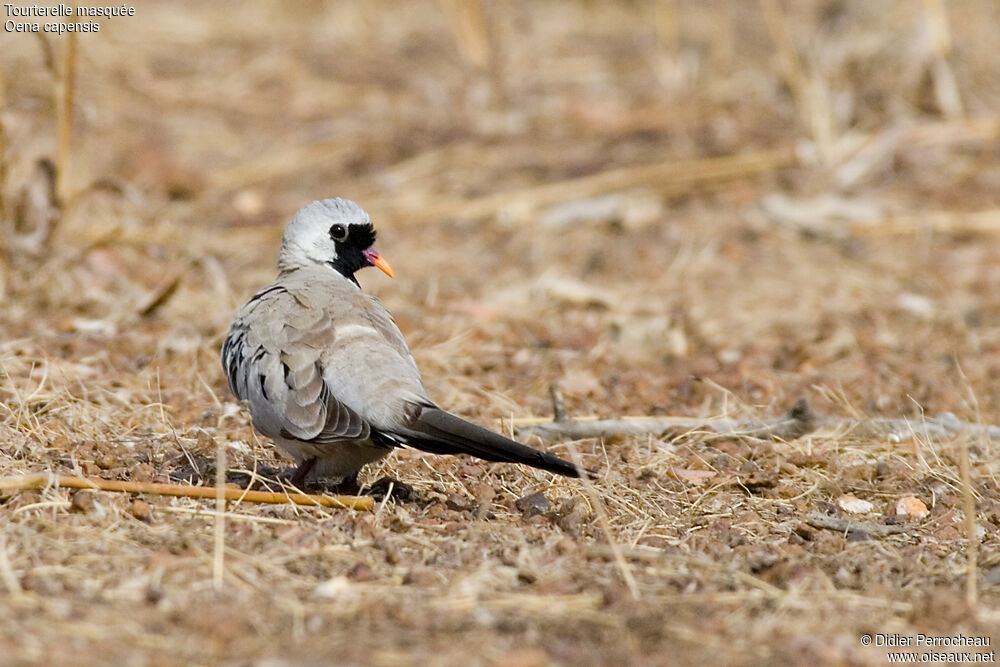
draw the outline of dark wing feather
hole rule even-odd
[[[517,463],[527,465],[569,477],[580,477],[576,466],[551,454],[534,449],[471,423],[431,405],[418,406],[408,424],[406,434],[393,434],[411,447],[432,453],[443,454],[468,454],[488,461]]]
[[[356,412],[336,399],[325,382],[319,359],[325,337],[333,337],[333,328],[306,321],[296,328],[295,316],[305,317],[300,303],[290,307],[289,298],[295,296],[286,290],[272,287],[260,292],[251,299],[234,321],[222,348],[222,363],[232,391],[241,400],[248,401],[255,426],[268,437],[280,437],[323,445],[344,441],[368,439],[371,425]],[[267,339],[249,325],[261,313],[257,309],[272,309],[281,306],[288,312],[294,307],[288,322]]]

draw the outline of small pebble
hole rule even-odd
[[[321,583],[314,588],[312,595],[316,598],[328,601],[333,601],[346,602],[356,598],[358,594],[352,583],[344,576],[341,575],[328,580]]]
[[[146,501],[139,499],[134,499],[130,505],[128,511],[130,515],[139,520],[145,522],[149,522],[152,517],[152,508]]]
[[[367,564],[359,562],[351,569],[348,575],[349,579],[356,582],[365,582],[370,581],[373,577],[373,573],[371,569]]]
[[[515,501],[515,507],[522,513],[523,517],[527,519],[537,515],[544,514],[549,511],[549,502],[542,492],[538,492],[520,498]]]
[[[491,486],[485,483],[480,482],[480,483],[475,484],[472,490],[477,500],[481,503],[490,504],[496,496],[496,490]]]
[[[448,496],[445,502],[446,507],[451,510],[463,512],[467,511],[471,511],[476,508],[470,504],[465,497],[457,493],[453,493]]]
[[[97,501],[93,492],[81,490],[72,494],[71,501],[71,511],[87,514],[93,514],[100,517],[106,514],[104,507]]]
[[[911,496],[900,498],[896,505],[896,514],[920,519],[925,518],[930,513],[927,507],[922,501],[915,497]]]
[[[869,514],[875,511],[875,507],[871,502],[861,499],[849,494],[840,497],[837,501],[837,505],[846,512],[857,514]]]

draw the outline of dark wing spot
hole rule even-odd
[[[266,389],[265,382],[266,378],[264,374],[259,374],[258,379],[261,392],[265,400],[270,400]]]
[[[272,285],[254,294],[248,302],[249,305],[260,300],[270,294],[278,292],[287,292],[286,288],[280,285]]]
[[[242,400],[243,396],[240,394],[238,381],[245,348],[245,341],[243,332],[241,331],[227,337],[222,350],[222,356],[223,368],[226,373],[230,388],[236,396]]]

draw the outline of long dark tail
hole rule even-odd
[[[407,433],[404,439],[406,444],[420,450],[440,454],[469,454],[488,461],[517,463],[527,465],[569,477],[580,477],[576,466],[555,456],[521,444],[455,416],[436,407],[424,406],[414,420],[407,425],[417,434]]]

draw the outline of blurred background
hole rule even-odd
[[[999,225],[997,5],[989,1],[813,2],[442,2],[427,3],[149,3],[130,17],[102,19],[100,33],[80,33],[69,58],[69,39],[7,33],[3,61],[6,335],[15,337],[55,326],[115,330],[166,285],[172,293],[144,319],[170,333],[160,346],[214,347],[235,305],[270,278],[281,226],[297,208],[318,197],[349,196],[371,212],[400,280],[364,275],[366,287],[383,296],[423,355],[442,347],[441,371],[513,393],[505,409],[537,409],[547,382],[562,378],[574,410],[611,413],[703,409],[702,400],[719,393],[690,379],[707,377],[756,405],[782,401],[820,386],[871,411],[959,410],[967,381],[994,410],[996,390],[978,383],[999,372],[995,233]],[[45,204],[49,179],[59,201]]]
[[[366,287],[383,296],[423,356],[444,356],[429,377],[474,374],[471,385],[512,392],[503,410],[539,410],[547,382],[561,378],[574,411],[618,413],[698,409],[719,392],[691,378],[708,377],[753,404],[783,403],[818,386],[869,411],[960,410],[969,381],[989,408],[996,409],[996,388],[981,384],[999,371],[995,232],[998,228],[998,5],[989,1],[813,2],[442,2],[148,3],[135,16],[100,20],[100,31],[63,39],[34,34],[5,34],[3,65],[5,333],[8,339],[55,328],[116,331],[162,289],[171,292],[142,325],[168,332],[159,346],[213,349],[234,307],[271,276],[281,226],[304,203],[326,196],[352,197],[373,214],[384,252],[400,270],[395,283],[365,274]]]
[[[5,32],[0,43],[0,399],[6,471],[76,457],[87,472],[129,478],[180,474],[179,450],[212,457],[210,433],[247,446],[235,459],[287,465],[258,442],[229,395],[217,352],[234,310],[273,277],[282,226],[299,207],[329,195],[352,198],[370,212],[397,278],[362,271],[359,281],[393,311],[425,375],[431,396],[451,411],[479,421],[552,415],[548,387],[558,382],[572,415],[778,415],[803,396],[821,414],[911,417],[949,411],[966,420],[1000,423],[1000,4],[992,0],[634,1],[630,2],[491,0],[302,2],[144,2],[131,17],[98,20],[100,31],[72,36]],[[583,447],[625,503],[611,509],[613,533],[635,545],[660,530],[685,544],[690,526],[667,529],[673,506],[626,494],[654,481],[678,492],[688,487],[668,475],[667,451],[635,441],[608,454],[593,442]],[[805,472],[772,492],[785,499],[841,490],[836,459],[818,479]],[[672,640],[639,623],[639,635],[605,635],[607,658]],[[401,451],[396,475],[416,482],[422,459]],[[523,471],[497,471],[517,496],[528,492]],[[441,488],[469,476],[437,462]],[[834,655],[802,647],[787,649],[790,662],[807,655]],[[625,595],[609,587],[600,604],[616,605]],[[901,473],[892,488],[924,483]],[[772,618],[746,636],[770,636]],[[827,630],[830,609],[809,618]],[[310,590],[317,582],[297,579],[289,590]],[[242,635],[235,630],[216,645],[232,647]],[[936,459],[955,480],[955,459]],[[719,651],[747,638],[734,630]],[[666,580],[649,575],[647,592]]]

